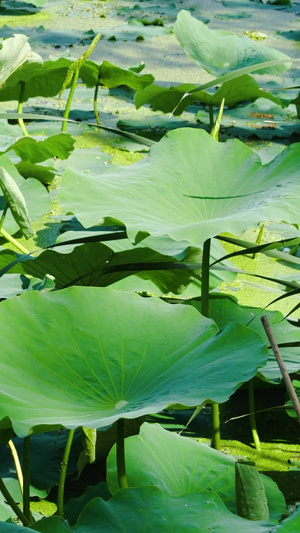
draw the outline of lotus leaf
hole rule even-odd
[[[49,212],[50,208],[50,201],[48,193],[41,183],[34,179],[29,179],[25,180],[19,173],[16,167],[10,161],[6,155],[0,155],[0,166],[4,168],[7,173],[14,179],[25,199],[30,220],[37,220],[41,218],[41,216]],[[18,231],[19,227],[15,220],[13,219],[12,215],[8,212],[5,218],[4,226],[5,230],[12,234]],[[3,199],[0,204],[0,210],[3,211],[4,207]]]
[[[246,325],[258,333],[265,341],[267,346],[269,343],[260,320],[261,316],[266,315],[272,328],[276,340],[279,345],[282,343],[298,343],[298,346],[289,346],[280,347],[280,352],[283,357],[289,375],[300,371],[300,334],[299,329],[288,322],[279,311],[267,311],[263,309],[238,305],[238,303],[229,297],[212,296],[210,303],[210,316],[217,324],[219,328],[224,327],[230,321],[234,321]],[[269,354],[268,361],[265,367],[259,371],[258,376],[267,381],[277,384],[281,382],[282,376],[275,357],[271,349],[269,349]],[[197,306],[200,312],[200,305],[198,301]]]
[[[25,81],[23,100],[26,101],[30,98],[38,96],[53,97],[59,94],[62,88],[67,75],[68,69],[73,62],[71,59],[63,58],[45,61],[43,65],[37,64],[28,64],[10,76],[4,86],[0,88],[0,101],[19,100],[20,90],[19,81]],[[122,85],[126,85],[137,90],[141,90],[149,84],[153,82],[154,78],[151,74],[145,74],[139,75],[129,70],[123,69],[105,61],[100,65],[92,61],[86,61],[80,69],[80,77],[85,84],[89,87],[94,87],[98,82],[99,67],[101,76],[100,83],[109,87],[116,87]]]
[[[292,104],[284,109],[280,106],[273,103],[265,99],[259,98],[254,103],[241,107],[226,109],[222,118],[222,130],[229,129],[234,135],[245,138],[255,136],[261,139],[288,138],[299,134],[300,127],[295,108]],[[209,126],[209,113],[203,109],[197,112],[196,118],[199,123]],[[268,145],[266,148],[270,149],[270,145]]]
[[[220,453],[206,445],[170,432],[164,429],[158,424],[150,424],[144,423],[141,428],[140,434],[127,439],[125,447],[126,459],[126,467],[129,486],[134,487],[152,485],[156,485],[166,493],[175,496],[181,496],[195,492],[212,491],[218,494],[229,510],[236,513],[235,494],[235,459],[231,456]],[[282,494],[275,483],[266,476],[260,476],[266,491],[271,518],[279,519],[285,511],[285,502]],[[118,489],[115,446],[109,454],[107,462],[107,481],[110,492],[114,494]]]
[[[176,530],[188,533],[205,533],[211,529],[217,533],[238,533],[242,531],[246,533],[270,533],[278,522],[272,520],[260,521],[252,521],[241,518],[233,514],[227,509],[218,495],[212,492],[196,492],[180,496],[172,496],[165,493],[159,488],[154,486],[123,489],[117,492],[107,503],[100,498],[96,498],[89,503],[82,512],[75,527],[76,533],[94,533],[97,528],[106,531],[116,531],[123,533],[130,531],[134,533],[148,533],[155,530],[165,533],[170,533]],[[279,526],[279,531],[283,530],[283,526]]]
[[[287,55],[272,48],[267,47],[260,43],[255,41],[244,35],[233,34],[225,31],[215,30],[211,30],[205,26],[202,22],[191,16],[188,11],[182,10],[178,15],[177,20],[174,26],[174,33],[187,54],[197,61],[198,64],[208,72],[216,76],[220,76],[230,71],[273,60],[281,60],[287,59],[286,63],[260,70],[259,74],[279,74],[287,70],[291,65],[290,59]]]
[[[231,325],[216,336],[216,327],[212,321],[201,316],[191,307],[170,305],[154,298],[142,298],[138,295],[105,288],[73,287],[61,291],[46,293],[32,291],[2,302],[0,309],[3,355],[0,365],[1,377],[0,427],[13,427],[18,436],[25,436],[37,426],[37,431],[50,430],[63,426],[73,428],[82,425],[89,428],[106,427],[121,417],[135,418],[148,413],[158,412],[170,404],[178,403],[198,405],[208,398],[218,402],[226,401],[241,382],[249,380],[257,371],[258,366],[265,364],[267,351],[259,335],[241,325]]]
[[[72,151],[73,150],[75,141],[69,134],[61,133],[56,135],[48,137],[44,140],[38,141],[30,137],[24,137],[20,139],[6,149],[5,152],[12,150],[24,161],[29,161],[32,163],[38,163],[54,157],[61,159],[67,159]]]
[[[29,526],[30,530],[34,530],[43,533],[74,533],[66,521],[65,521],[60,517],[56,516],[52,516],[41,520]],[[26,528],[27,533],[29,528]],[[7,533],[11,533],[8,530]]]
[[[185,270],[184,265],[181,270],[179,262],[171,256],[161,254],[145,246],[133,247],[129,241],[121,241],[119,247],[120,251],[115,252],[106,245],[99,243],[88,243],[82,246],[78,246],[69,253],[61,253],[51,250],[45,251],[33,261],[29,260],[21,265],[22,269],[29,274],[43,278],[47,273],[55,277],[55,284],[58,289],[73,285],[107,286],[133,274],[152,280],[164,294],[170,292],[177,293],[182,292],[199,270],[199,266]],[[188,248],[183,261],[194,262],[201,261],[201,254],[198,249]],[[169,267],[175,263],[179,266],[177,270]],[[146,263],[151,263],[147,268]],[[154,268],[157,263],[157,269]]]
[[[114,65],[107,61],[103,61],[100,66],[91,61],[86,61],[80,72],[80,76],[83,82],[89,87],[94,87],[98,82],[98,75],[100,80],[100,84],[110,88],[114,88],[125,85],[135,90],[140,90],[153,82],[154,78],[151,74],[145,74],[139,75],[129,69],[123,69]]]
[[[32,530],[38,531],[41,533],[53,533],[55,530],[55,533],[74,533],[64,520],[59,517],[52,517],[40,520],[27,528],[21,526],[16,524],[12,523],[1,522],[1,533],[27,533]]]
[[[270,163],[263,166],[258,156],[247,146],[237,140],[219,144],[208,133],[190,128],[182,128],[168,133],[161,141],[151,148],[150,155],[127,168],[110,169],[98,177],[68,170],[63,175],[58,199],[64,212],[74,213],[84,226],[90,226],[108,217],[125,225],[129,237],[133,242],[141,230],[154,235],[167,235],[176,240],[188,240],[192,245],[201,246],[205,240],[225,231],[240,235],[245,229],[266,220],[299,223],[299,212],[298,199],[300,192],[299,167],[300,144],[294,144],[282,152]]]
[[[224,97],[226,106],[232,106],[239,102],[246,100],[255,100],[258,98],[265,98],[279,104],[281,103],[280,98],[276,97],[270,92],[262,90],[254,79],[249,75],[244,75],[236,79],[223,83],[219,89],[214,93],[210,93],[203,90],[190,94],[183,98],[186,93],[196,88],[196,85],[190,84],[184,84],[169,88],[161,87],[153,84],[140,91],[135,94],[134,101],[137,109],[146,103],[150,103],[154,110],[160,110],[166,113],[172,113],[174,110],[174,115],[179,115],[191,104],[198,102],[219,107]]]
[[[31,69],[35,63],[42,64],[42,59],[39,55],[32,51],[30,46],[28,43],[28,38],[24,35],[19,34],[2,41],[0,51],[0,87],[4,85],[6,81],[11,75],[17,71],[25,64],[27,64]]]

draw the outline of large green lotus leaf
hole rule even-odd
[[[192,93],[183,98],[186,93],[196,88],[196,85],[190,84],[183,84],[173,87],[167,88],[152,84],[135,94],[134,101],[137,109],[146,103],[150,103],[154,110],[160,110],[166,113],[174,112],[175,116],[179,115],[190,105],[196,102],[216,106],[220,106],[223,98],[225,98],[225,105],[232,106],[244,100],[255,100],[258,98],[265,98],[277,103],[281,103],[280,98],[276,97],[269,92],[261,90],[256,80],[249,75],[245,75],[236,79],[223,83],[219,89],[213,93],[209,93],[203,90]]]
[[[84,226],[92,226],[108,216],[126,225],[129,238],[133,241],[141,230],[154,235],[167,235],[176,240],[188,240],[192,245],[201,246],[205,240],[225,231],[238,234],[262,221],[268,220],[300,223],[298,200],[300,192],[299,167],[300,145],[294,144],[281,153],[267,165],[263,166],[258,156],[249,147],[237,140],[219,144],[208,133],[190,128],[182,128],[168,133],[161,141],[152,147],[148,156],[129,167],[111,169],[97,177],[69,170],[64,173],[59,191],[59,201],[65,213],[74,213]]]
[[[162,533],[170,533],[177,531],[188,533],[206,533],[211,530],[217,533],[270,533],[278,522],[272,520],[262,521],[252,521],[244,519],[233,514],[227,509],[218,495],[212,492],[192,493],[181,496],[172,496],[163,492],[159,487],[143,487],[123,489],[117,492],[107,503],[100,498],[96,498],[89,503],[82,512],[75,527],[76,533],[94,533],[100,531],[127,533],[149,533],[156,530]]]
[[[82,67],[80,73],[81,80],[89,87],[94,87],[98,82],[98,77],[100,72],[100,84],[110,88],[115,88],[121,85],[125,85],[135,90],[140,90],[153,82],[155,78],[150,74],[142,74],[140,75],[135,73],[131,70],[123,69],[106,61],[103,61],[100,66],[91,61],[86,61]]]
[[[20,139],[6,149],[5,152],[12,150],[24,161],[29,161],[32,163],[38,163],[54,157],[61,159],[67,159],[72,151],[74,147],[75,140],[68,133],[62,133],[48,137],[44,140],[38,141],[30,137],[24,137]]]
[[[34,63],[42,63],[42,59],[39,55],[32,51],[28,42],[28,37],[24,35],[18,34],[5,40],[1,40],[0,57],[0,88],[12,74],[26,63],[32,68]]]
[[[171,264],[180,263],[170,255],[164,255],[144,246],[133,247],[130,242],[122,240],[119,244],[119,250],[115,251],[104,244],[95,242],[76,247],[69,253],[58,253],[61,251],[46,250],[33,261],[32,259],[22,263],[22,268],[29,274],[43,279],[46,274],[54,275],[56,288],[60,289],[72,285],[107,286],[133,274],[139,275],[144,279],[150,279],[159,287],[163,294],[170,292],[179,293],[183,291],[196,274],[199,275],[199,263],[201,259],[201,253],[198,249],[188,248],[183,258],[184,262],[198,262],[198,266],[193,269],[170,269]],[[151,270],[151,265],[147,270],[144,263],[160,263],[160,268]]]
[[[0,330],[3,352],[0,364],[1,387],[0,400],[0,427],[13,427],[18,436],[28,435],[37,425],[39,431],[55,429],[61,426],[72,428],[79,426],[98,428],[108,426],[121,417],[134,418],[159,411],[171,404],[198,405],[207,399],[222,403],[236,390],[237,386],[257,373],[258,367],[265,364],[267,351],[260,337],[244,326],[233,324],[216,335],[216,327],[212,321],[203,317],[192,307],[171,305],[154,298],[142,298],[136,294],[114,291],[110,288],[72,287],[61,291],[46,293],[32,291],[2,302],[0,308]]]
[[[182,10],[178,15],[177,20],[174,26],[174,32],[181,45],[189,56],[196,60],[198,64],[208,72],[216,76],[220,76],[231,71],[272,60],[282,60],[287,59],[287,63],[259,70],[259,74],[279,74],[285,71],[292,65],[289,56],[272,48],[267,47],[260,43],[255,41],[244,35],[233,34],[225,31],[215,30],[210,30],[205,24],[193,17],[188,11]]]
[[[282,343],[299,343],[299,346],[280,347],[280,352],[284,360],[289,375],[300,371],[300,333],[299,329],[289,323],[279,311],[266,311],[265,309],[243,306],[240,305],[230,297],[216,295],[212,295],[210,302],[210,316],[217,324],[220,329],[224,327],[230,321],[234,321],[246,325],[258,333],[266,343],[266,347],[270,345],[260,319],[263,315],[267,316],[269,322],[276,340],[279,345]],[[276,359],[270,348],[267,364],[259,372],[258,376],[263,377],[264,380],[274,383],[280,383],[282,378]],[[195,306],[200,310],[200,302],[195,302]]]
[[[193,492],[210,491],[217,493],[230,511],[236,512],[235,495],[235,459],[231,456],[225,455],[213,449],[206,445],[170,432],[164,429],[158,424],[151,424],[143,423],[139,435],[133,436],[126,439],[125,449],[126,469],[129,486],[133,487],[155,485],[167,493],[174,496],[182,496]],[[279,519],[285,511],[285,500],[277,485],[269,477],[260,475],[266,491],[271,517]],[[107,459],[107,481],[109,490],[113,494],[119,490],[116,466],[116,451],[114,446]]]
[[[41,216],[49,212],[51,204],[48,192],[42,184],[35,179],[24,179],[19,173],[16,167],[8,158],[5,154],[0,156],[0,166],[4,168],[16,182],[25,199],[30,220],[37,220],[41,218]],[[18,231],[19,227],[9,210],[5,216],[4,229],[8,232],[12,234]],[[0,213],[2,214],[5,205],[3,196],[0,196]]]

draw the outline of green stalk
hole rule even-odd
[[[4,207],[0,222],[0,232],[3,226],[6,214],[9,206],[8,207],[8,203],[5,203],[5,207]]]
[[[209,105],[209,115],[210,127],[211,131],[214,126],[214,118],[213,109],[213,105]]]
[[[100,83],[100,68],[99,66],[99,70],[97,83],[95,87],[93,105],[94,103],[94,112],[97,124],[99,125],[97,126],[101,126],[101,123],[97,107],[97,102],[98,94]]]
[[[254,382],[253,378],[249,381],[248,386],[249,400],[250,420],[251,430],[254,444],[257,451],[261,451],[261,448],[259,436],[257,430],[255,412],[255,407],[254,386]]]
[[[34,521],[31,514],[30,507],[30,436],[24,437],[23,446],[23,511],[26,517],[29,521],[31,523]]]
[[[12,440],[9,440],[8,445],[10,449],[14,462],[15,466],[21,494],[23,494],[23,475],[21,466],[17,450],[16,449]]]
[[[124,433],[124,419],[119,419],[117,422],[117,441],[116,448],[117,472],[119,487],[120,489],[124,488],[128,488],[128,483],[126,474],[125,461],[125,451],[124,440],[125,442]]]
[[[0,233],[6,240],[12,244],[23,254],[29,254],[29,251],[20,243],[15,239],[7,232],[2,228],[0,228]]]
[[[258,245],[261,245],[264,231],[265,225],[264,223],[263,223],[260,228],[256,241],[257,246]],[[259,253],[254,253],[253,255],[253,259],[257,259],[256,258],[258,254]]]
[[[24,98],[25,88],[25,83],[24,81],[20,81],[20,91],[18,105],[17,109],[17,113],[22,113],[23,109]],[[19,125],[21,128],[24,136],[28,136],[28,133],[24,123],[23,118],[18,118],[18,121]]]
[[[6,501],[10,506],[25,527],[31,524],[30,523],[30,522],[17,504],[9,492],[4,483],[2,477],[0,477],[0,490],[2,493]]]
[[[209,239],[204,242],[203,248],[202,263],[201,290],[201,314],[204,316],[209,317],[209,269],[210,253],[211,239]],[[220,434],[220,421],[219,406],[216,402],[212,402],[212,433],[211,446],[219,451],[221,449]]]
[[[80,68],[76,68],[76,69],[73,75],[71,84],[70,91],[67,101],[63,118],[68,119],[75,90],[76,86],[79,76]],[[67,121],[64,121],[62,125],[61,132],[65,132],[67,128]]]
[[[83,65],[87,60],[93,51],[95,47],[101,36],[101,34],[97,34],[90,45],[87,51],[82,54],[77,60],[72,63],[68,69],[66,78],[60,92],[60,96],[66,88],[70,85],[70,91],[66,106],[64,115],[63,119],[68,119],[76,85],[78,79],[80,74],[80,70]],[[65,133],[67,126],[67,121],[65,121],[62,126],[61,131]]]
[[[211,447],[219,451],[221,450],[220,429],[220,419],[219,404],[214,402],[211,403],[212,407],[212,432]]]
[[[221,126],[221,122],[223,114],[225,102],[225,98],[223,98],[221,102],[218,114],[215,122],[211,128],[210,136],[211,135],[217,142],[219,139],[219,131]]]
[[[211,239],[209,239],[204,242],[203,249],[202,261],[201,284],[201,314],[204,316],[209,317],[209,269],[210,253]]]
[[[64,501],[64,492],[65,482],[67,471],[68,462],[72,444],[73,439],[75,430],[74,429],[69,431],[68,438],[66,444],[62,461],[61,465],[61,469],[58,487],[57,500],[57,514],[63,518],[64,518],[64,511],[63,507]]]

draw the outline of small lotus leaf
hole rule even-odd
[[[61,133],[49,137],[44,140],[38,141],[30,137],[24,137],[20,139],[6,149],[5,152],[12,150],[24,161],[28,161],[32,163],[38,163],[54,157],[61,159],[67,159],[72,151],[73,150],[75,141],[68,133]]]
[[[129,69],[123,69],[114,65],[107,61],[103,61],[100,66],[90,61],[86,61],[82,67],[80,72],[80,76],[83,82],[89,87],[94,87],[98,82],[98,76],[100,76],[100,84],[110,88],[114,88],[125,85],[135,90],[140,90],[153,82],[154,78],[151,74],[138,74]]]
[[[290,59],[287,55],[272,48],[267,47],[260,43],[255,41],[244,35],[233,34],[225,31],[215,30],[211,30],[205,26],[202,22],[193,17],[188,11],[182,10],[178,15],[174,28],[175,35],[186,52],[190,56],[197,61],[198,64],[208,72],[216,76],[220,76],[234,70],[268,61],[286,59],[286,63],[260,70],[258,73],[279,74],[287,70],[291,65]]]
[[[280,98],[276,97],[270,92],[262,90],[254,78],[249,75],[245,75],[224,83],[216,92],[212,93],[202,90],[195,92],[184,97],[186,93],[196,88],[196,85],[190,84],[183,84],[170,88],[160,87],[153,84],[140,91],[135,94],[134,101],[137,109],[146,103],[150,103],[154,110],[160,110],[166,113],[170,113],[174,112],[175,116],[179,115],[191,104],[198,102],[219,107],[224,97],[226,106],[232,106],[245,100],[255,100],[258,98],[265,98],[279,104],[281,103]]]
[[[34,63],[42,64],[42,59],[39,55],[32,51],[30,46],[27,42],[29,38],[24,35],[18,34],[1,42],[0,57],[0,87],[2,87],[12,74],[22,67],[26,63],[32,67]]]

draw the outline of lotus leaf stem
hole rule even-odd
[[[209,239],[204,242],[203,248],[202,261],[201,284],[201,314],[204,316],[209,317],[209,268],[211,239]],[[212,402],[212,433],[211,446],[219,451],[221,449],[220,434],[220,421],[219,406],[216,402]]]
[[[128,483],[126,474],[125,461],[125,451],[124,440],[125,442],[124,433],[124,419],[119,419],[117,422],[117,440],[116,449],[117,471],[118,481],[120,489],[124,488],[128,488]]]
[[[5,202],[5,207],[4,207],[0,222],[0,230],[2,229],[4,222],[5,218],[8,208],[9,207],[7,202]]]
[[[254,444],[257,451],[261,451],[261,447],[260,440],[257,430],[255,412],[255,402],[254,387],[254,383],[253,379],[251,379],[248,384],[249,401],[250,419],[251,430]]]
[[[26,248],[7,232],[2,228],[0,228],[0,233],[6,240],[12,244],[23,254],[29,254],[29,252]]]
[[[3,481],[2,477],[0,477],[0,490],[2,493],[6,501],[10,506],[20,520],[23,524],[25,526],[26,526],[30,525],[30,521],[28,519],[17,504],[6,487]]]
[[[64,510],[63,506],[64,502],[64,492],[65,482],[67,471],[68,462],[72,444],[75,430],[73,429],[69,431],[69,432],[64,452],[61,465],[61,469],[58,487],[57,500],[57,514],[63,518],[64,518]]]
[[[76,86],[79,76],[80,68],[76,68],[72,78],[69,96],[68,97],[63,117],[64,119],[68,119],[75,90]],[[65,132],[67,128],[67,121],[65,120],[62,124],[61,132]]]
[[[225,101],[225,98],[223,98],[221,102],[221,103],[218,114],[216,120],[211,129],[210,135],[217,141],[219,140],[219,133],[221,125],[221,122],[223,114]]]
[[[214,124],[214,120],[213,105],[209,105],[209,116],[210,128],[212,131]]]
[[[66,88],[71,84],[70,91],[67,101],[65,110],[63,118],[68,119],[73,98],[77,82],[80,74],[80,70],[83,65],[87,60],[93,51],[95,47],[101,36],[101,34],[97,34],[90,45],[87,51],[82,54],[78,59],[71,64],[68,70],[67,75],[59,95],[61,95]],[[65,133],[67,126],[67,121],[64,121],[62,125],[61,131]]]
[[[21,494],[23,494],[23,475],[18,453],[12,440],[9,440],[8,445],[10,449],[14,462],[16,470],[18,480],[20,488]]]
[[[201,284],[201,314],[204,316],[209,317],[209,270],[210,252],[211,240],[209,239],[204,242],[203,249],[202,261]]]
[[[30,443],[30,436],[24,437],[23,446],[23,512],[31,524],[34,520],[32,517],[30,509]]]
[[[219,451],[221,450],[220,429],[220,421],[219,404],[214,402],[212,402],[212,432],[211,447]]]
[[[94,103],[94,112],[97,124],[99,125],[97,126],[101,126],[101,123],[98,110],[97,107],[97,102],[98,94],[100,83],[101,74],[100,73],[100,68],[99,66],[99,70],[97,83],[95,87],[93,105]]]
[[[20,91],[18,105],[17,109],[17,113],[19,113],[21,114],[23,110],[24,97],[25,89],[25,83],[24,81],[20,81]],[[19,125],[21,128],[24,136],[28,136],[29,135],[22,117],[21,116],[18,120]]]
[[[262,224],[259,230],[258,237],[257,235],[256,243],[257,245],[261,245],[264,231],[265,225],[266,224]],[[253,255],[253,259],[257,259],[256,258],[258,254],[259,253],[254,253]]]

